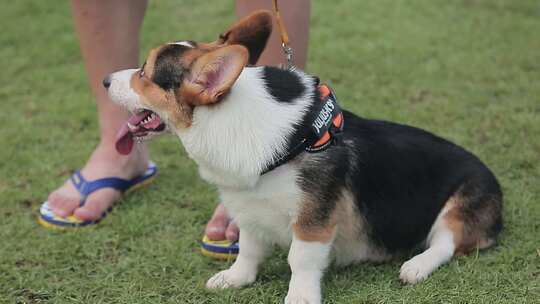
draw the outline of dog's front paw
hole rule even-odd
[[[255,275],[248,275],[239,271],[236,271],[232,269],[227,269],[216,274],[207,281],[206,286],[207,288],[212,289],[238,288],[254,282],[255,280]]]
[[[415,256],[403,264],[400,270],[400,278],[402,282],[411,284],[415,284],[420,282],[426,279],[430,274],[432,270],[429,264],[424,261],[422,256]]]
[[[290,289],[285,299],[285,304],[320,304],[321,302],[320,295],[318,292],[314,293],[311,293],[307,290],[300,290],[292,291]]]

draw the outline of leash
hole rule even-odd
[[[290,47],[289,42],[289,37],[287,33],[285,25],[281,17],[280,12],[278,6],[277,0],[273,0],[273,4],[274,14],[280,31],[280,35],[282,43],[281,45],[282,47],[283,52],[287,61],[287,68],[290,68],[294,66],[293,61],[293,49]]]

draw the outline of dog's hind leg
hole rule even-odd
[[[470,182],[463,185],[446,203],[443,209],[438,216],[427,238],[427,249],[403,264],[400,271],[400,278],[403,282],[414,284],[423,280],[441,265],[449,261],[453,255],[465,254],[476,249],[483,249],[489,247],[495,243],[495,237],[502,227],[502,219],[501,215],[502,205],[502,196],[497,181],[488,179],[477,183]]]
[[[443,210],[433,226],[427,241],[428,248],[423,252],[415,256],[403,264],[400,271],[400,278],[403,282],[413,284],[417,283],[425,279],[435,270],[441,265],[449,261],[452,257],[456,247],[454,242],[455,238],[454,233],[447,224],[444,218],[443,214],[446,210]]]

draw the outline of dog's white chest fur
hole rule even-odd
[[[268,91],[261,75],[262,68],[246,68],[239,77],[226,100],[212,107],[201,107],[194,110],[192,127],[184,130],[175,130],[189,155],[198,163],[200,176],[209,182],[218,186],[222,201],[231,215],[243,230],[248,228],[262,238],[281,245],[288,246],[291,240],[290,226],[296,216],[301,199],[301,192],[297,184],[297,169],[288,163],[260,177],[260,172],[276,158],[282,155],[286,148],[288,135],[294,132],[294,126],[300,122],[312,99],[313,92],[308,90],[294,100],[285,104],[275,100]],[[300,77],[308,88],[313,86],[311,77]]]
[[[253,188],[244,190],[235,190],[224,188],[220,188],[220,193],[222,201],[232,217],[243,230],[248,229],[253,234],[269,243],[274,243],[284,247],[288,248],[292,239],[291,224],[296,218],[301,200],[301,192],[296,182],[296,171],[287,165],[266,174]]]

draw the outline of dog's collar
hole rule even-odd
[[[318,87],[321,102],[316,108],[317,113],[314,120],[310,124],[309,130],[304,138],[297,144],[292,147],[283,155],[267,166],[261,175],[265,174],[291,160],[304,151],[311,153],[322,152],[330,146],[340,142],[344,124],[343,115],[338,103],[335,95],[331,88],[323,84]]]

